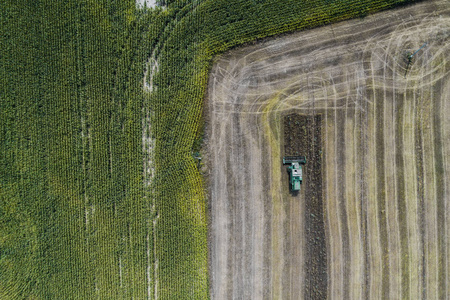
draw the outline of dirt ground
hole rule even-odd
[[[325,231],[323,209],[322,180],[322,149],[321,138],[322,120],[321,115],[308,115],[290,114],[283,117],[284,129],[284,134],[282,139],[284,142],[284,156],[296,156],[300,155],[306,157],[307,163],[303,165],[304,181],[301,188],[305,190],[304,212],[305,242],[305,252],[304,271],[305,275],[304,292],[304,297],[308,299],[326,299],[327,291],[327,265],[326,252]],[[289,188],[289,176],[282,176],[285,188]],[[286,173],[286,166],[283,166],[282,172]]]
[[[427,1],[379,14],[274,39],[252,46],[233,50],[217,58],[209,79],[206,119],[207,125],[205,157],[210,193],[210,230],[209,235],[211,299],[323,299],[324,295],[331,299],[450,299],[449,257],[450,203],[450,102],[450,65],[448,61],[450,50],[450,7],[447,0]],[[313,157],[306,163],[302,188],[298,195],[289,194],[286,166],[282,166],[282,155],[290,153],[289,136],[296,133],[286,131],[286,117],[295,113],[311,130],[306,135],[310,143],[294,144]],[[407,55],[420,48],[426,42],[426,46],[415,55],[408,67]],[[310,239],[319,235],[317,245]]]

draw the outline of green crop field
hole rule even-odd
[[[267,37],[366,15],[412,1],[404,0],[318,0],[310,1],[288,0],[219,0],[167,1],[164,8],[136,8],[135,1],[113,0],[4,0],[0,7],[0,299],[208,299],[207,191],[192,153],[199,151],[203,125],[202,114],[208,74],[214,57],[233,47]]]

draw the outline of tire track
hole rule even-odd
[[[336,190],[339,215],[339,219],[341,224],[342,257],[343,261],[342,278],[347,279],[350,275],[350,269],[351,259],[347,213],[346,188],[346,154],[346,147],[345,122],[347,111],[347,106],[345,102],[344,104],[345,109],[335,110],[335,136],[336,144],[335,151],[336,163],[335,170],[337,181]],[[342,293],[344,299],[350,299],[350,294],[348,280],[343,280]],[[343,105],[336,102],[336,107]]]
[[[438,280],[437,275],[437,234],[436,201],[436,192],[435,188],[436,184],[436,179],[434,171],[434,148],[433,141],[434,141],[432,125],[432,117],[431,113],[433,109],[432,92],[431,86],[424,89],[424,97],[422,101],[423,113],[422,117],[424,126],[422,135],[423,139],[423,154],[424,176],[424,202],[425,206],[426,246],[426,257],[427,271],[426,275],[427,285],[427,298],[437,299],[437,284]],[[430,80],[429,76],[424,78],[425,81]]]
[[[380,232],[379,210],[377,198],[378,193],[377,176],[377,164],[376,155],[377,151],[376,146],[377,145],[376,134],[377,127],[376,120],[376,98],[374,86],[375,86],[375,76],[370,52],[365,51],[366,55],[368,56],[365,69],[368,76],[368,80],[366,80],[366,85],[371,91],[367,93],[369,108],[367,116],[367,128],[369,137],[367,140],[368,174],[375,174],[375,176],[368,176],[367,221],[368,227],[368,254],[370,270],[372,270],[368,289],[372,299],[381,299],[382,290],[383,266],[382,262],[383,254],[381,245]]]
[[[426,299],[427,297],[426,291],[427,287],[425,279],[426,277],[427,270],[425,262],[426,255],[425,244],[425,233],[426,229],[424,211],[425,211],[424,196],[424,183],[423,150],[422,127],[423,124],[422,119],[422,106],[420,102],[420,98],[415,97],[415,115],[414,119],[415,135],[415,160],[416,164],[417,184],[418,210],[419,218],[419,226],[421,242],[420,244],[421,252],[420,250],[422,259],[420,263],[421,269],[421,278],[420,282],[422,299]]]
[[[345,196],[347,213],[349,242],[349,245],[351,245],[349,253],[350,259],[347,264],[349,270],[348,279],[349,299],[361,299],[362,297],[361,290],[363,286],[363,275],[361,271],[364,265],[362,261],[361,249],[360,226],[360,216],[358,211],[357,198],[358,193],[355,180],[356,172],[356,161],[359,155],[355,150],[357,139],[352,139],[351,141],[347,138],[347,144],[345,150],[345,157],[347,157],[345,166],[346,170],[345,182],[346,186]],[[356,110],[352,108],[347,110],[345,124],[345,136],[354,136],[355,132],[356,120],[355,116]]]
[[[336,110],[332,108],[335,107],[334,102],[331,109],[327,109],[328,113],[326,114],[327,134],[325,141],[326,166],[327,174],[326,180],[327,190],[327,196],[326,209],[328,213],[328,234],[329,244],[327,257],[333,262],[328,269],[330,273],[329,272],[328,280],[329,284],[328,293],[330,297],[339,299],[343,297],[343,284],[344,286],[343,267],[344,263],[343,258],[342,232],[341,228],[339,204],[336,200],[338,196],[338,189],[337,158],[335,150],[337,146],[336,131],[334,124],[336,124]],[[337,94],[335,90],[334,91],[333,97],[336,98]]]
[[[361,298],[369,299],[370,291],[370,274],[371,272],[369,260],[368,220],[368,190],[366,176],[367,178],[368,163],[367,159],[368,135],[368,111],[369,107],[368,96],[366,91],[367,73],[368,66],[367,66],[365,53],[362,53],[360,58],[362,63],[359,78],[362,78],[362,83],[357,88],[358,94],[357,99],[360,109],[355,111],[355,115],[359,121],[359,128],[356,126],[355,136],[358,136],[356,148],[359,154],[357,161],[357,171],[355,174],[356,185],[359,187],[359,191],[358,195],[360,204],[360,223],[363,257],[363,280]]]
[[[409,284],[410,281],[409,276],[410,272],[409,265],[409,259],[408,255],[409,251],[409,241],[407,227],[407,213],[405,193],[404,158],[404,150],[403,141],[404,137],[403,133],[404,119],[404,99],[401,94],[396,97],[394,112],[396,121],[395,142],[395,148],[396,152],[395,156],[396,174],[396,187],[397,209],[399,228],[400,243],[401,281],[401,297],[408,299],[410,298],[409,289],[410,289]]]
[[[364,171],[363,167],[364,161],[364,150],[361,146],[365,141],[361,140],[364,134],[363,115],[364,117],[366,103],[365,98],[365,90],[364,86],[365,82],[364,66],[362,61],[364,53],[360,53],[352,59],[359,61],[360,65],[355,65],[355,70],[351,69],[351,75],[347,80],[350,84],[348,88],[350,91],[355,90],[357,95],[350,96],[350,100],[355,104],[350,111],[349,117],[353,118],[352,122],[352,126],[347,126],[349,135],[353,137],[352,153],[347,154],[347,157],[353,157],[352,162],[349,169],[351,173],[349,177],[351,183],[347,184],[348,187],[352,187],[352,191],[348,193],[348,199],[352,198],[352,204],[350,207],[352,212],[349,217],[351,227],[350,232],[351,236],[352,254],[352,274],[355,274],[350,292],[352,290],[351,299],[357,299],[368,298],[367,285],[368,287],[367,276],[368,261],[365,251],[367,251],[365,237],[366,236],[364,219],[366,214],[363,213],[364,207],[363,203],[365,196],[364,181],[362,176]],[[351,120],[348,117],[347,121]]]
[[[444,87],[444,81],[442,83],[433,87],[433,95],[438,95],[431,98],[435,99],[433,107],[433,128],[434,142],[433,140],[434,148],[434,170],[436,181],[436,198],[437,220],[438,257],[438,293],[437,297],[440,299],[446,299],[446,289],[445,278],[447,271],[446,265],[445,250],[445,196],[444,178],[445,180],[442,141],[442,130],[440,113],[442,108],[441,97],[440,98],[442,88],[438,87]]]
[[[441,104],[443,108],[440,113],[443,117],[441,117],[443,128],[442,133],[443,149],[444,177],[445,193],[444,198],[449,200],[450,185],[450,181],[448,175],[450,171],[450,161],[449,159],[450,155],[449,151],[450,147],[450,119],[445,117],[446,113],[450,108],[449,101],[446,101]],[[450,245],[448,235],[450,231],[450,204],[446,200],[444,209],[445,213],[445,246],[446,248],[444,254],[446,261],[445,263],[447,272],[445,278],[446,293],[444,294],[445,298],[449,298],[450,294],[448,287],[450,286],[450,277],[448,274],[449,267]],[[442,87],[442,95],[448,94],[450,91],[449,77],[446,75],[445,80],[446,84]]]
[[[401,64],[401,59],[398,63],[399,58],[394,58],[392,62],[393,68],[393,75],[392,90],[395,97],[394,101],[393,114],[395,122],[394,137],[395,143],[394,147],[395,151],[395,174],[396,196],[397,211],[399,246],[400,255],[399,260],[401,276],[400,279],[400,294],[403,299],[410,299],[410,271],[409,248],[410,243],[407,228],[408,228],[405,192],[404,157],[403,133],[404,119],[404,98],[405,90],[397,88],[397,83],[401,78],[404,69]],[[395,53],[401,53],[402,46],[404,42],[403,38],[396,39]]]
[[[389,292],[389,255],[387,235],[388,235],[387,228],[386,203],[385,193],[386,193],[384,168],[378,167],[376,169],[376,185],[378,209],[378,219],[380,244],[382,252],[381,254],[382,260],[382,272],[381,297],[384,299],[390,299]],[[375,119],[376,125],[375,129],[376,159],[376,166],[385,166],[385,153],[384,130],[384,95],[378,90],[374,90],[375,94]]]
[[[421,285],[420,276],[421,278],[421,259],[422,255],[421,246],[421,240],[419,228],[419,218],[418,212],[419,204],[417,192],[418,188],[417,183],[418,178],[415,160],[416,153],[415,134],[415,92],[414,88],[408,89],[406,85],[404,95],[403,137],[403,147],[405,191],[405,210],[407,231],[407,235],[409,239],[408,251],[409,263],[409,295],[420,295]],[[413,245],[419,245],[419,247],[413,247]]]

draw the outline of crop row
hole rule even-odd
[[[146,39],[148,27],[137,22],[139,17],[151,23],[152,15],[138,16],[134,10],[134,3],[129,1],[5,1],[1,10],[2,33],[0,62],[1,116],[0,234],[0,299],[118,299],[145,298],[148,294],[148,264],[149,205],[143,196],[142,177],[141,124],[142,93],[139,73],[143,72],[143,62],[151,39]]]

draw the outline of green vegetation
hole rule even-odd
[[[201,128],[201,118],[208,73],[214,56],[235,46],[280,33],[309,28],[366,14],[410,1],[404,0],[303,1],[293,0],[240,0],[166,1],[168,9],[136,10],[134,1],[108,0],[71,0],[61,1],[39,0],[6,0],[1,4],[0,78],[0,299],[143,299],[157,295],[160,299],[207,299],[208,289],[206,194],[202,179],[192,155],[193,150],[197,151]],[[142,113],[151,110],[152,138],[156,141],[154,151],[155,177],[150,189],[145,188],[142,168]],[[154,91],[149,95],[143,91],[144,63],[153,53],[160,71],[152,78]]]
[[[140,78],[135,74],[143,72],[142,62],[147,56],[143,49],[150,48],[143,27],[137,25],[133,2],[113,1],[14,1],[3,2],[0,14],[2,31],[0,63],[1,104],[0,249],[0,299],[93,299],[95,294],[104,299],[133,298],[144,299],[147,294],[146,278],[149,205],[142,195],[141,113],[142,95]],[[145,22],[152,22],[152,18],[150,14]]]

